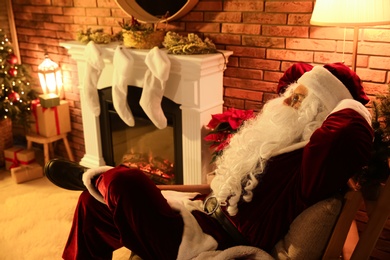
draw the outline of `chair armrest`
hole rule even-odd
[[[198,192],[205,195],[210,193],[211,191],[210,185],[208,184],[201,184],[197,185],[157,185],[157,187],[161,190],[171,190],[183,192]]]

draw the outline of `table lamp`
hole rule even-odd
[[[359,28],[363,26],[373,26],[390,24],[390,0],[316,0],[310,23],[313,25],[325,26],[354,27],[352,62],[352,70],[356,72],[356,65],[358,45]]]

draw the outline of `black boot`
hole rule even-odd
[[[88,169],[82,166],[77,163],[66,160],[60,159],[54,159],[46,163],[44,168],[44,172],[47,178],[55,185],[65,189],[72,190],[85,190],[87,189],[83,183],[82,178],[83,173]]]

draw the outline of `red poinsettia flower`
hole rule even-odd
[[[211,119],[207,126],[211,131],[205,136],[204,140],[211,143],[209,148],[214,149],[212,162],[214,162],[217,157],[222,154],[223,151],[229,143],[232,136],[236,133],[243,123],[244,121],[254,117],[253,110],[242,110],[231,108],[220,114],[214,114]]]

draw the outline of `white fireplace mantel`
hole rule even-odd
[[[221,51],[222,53],[198,55],[168,55],[171,62],[171,69],[164,94],[169,99],[180,105],[182,112],[183,184],[198,184],[206,182],[207,174],[210,170],[210,154],[207,150],[208,146],[202,141],[205,133],[204,128],[211,118],[212,114],[221,113],[223,104],[223,74],[228,58],[232,53],[231,51]],[[86,45],[76,42],[62,42],[61,46],[66,48],[73,59],[77,62],[78,70],[82,117],[86,153],[79,164],[91,168],[105,165],[102,153],[99,118],[94,116],[86,104],[82,85],[86,67],[84,52]],[[114,68],[112,62],[114,52],[119,43],[113,43],[106,45],[99,45],[105,65],[98,82],[97,89],[101,89],[112,86],[112,77]],[[133,78],[129,79],[128,85],[142,87],[144,75],[147,69],[144,60],[149,50],[130,50],[134,60]]]

